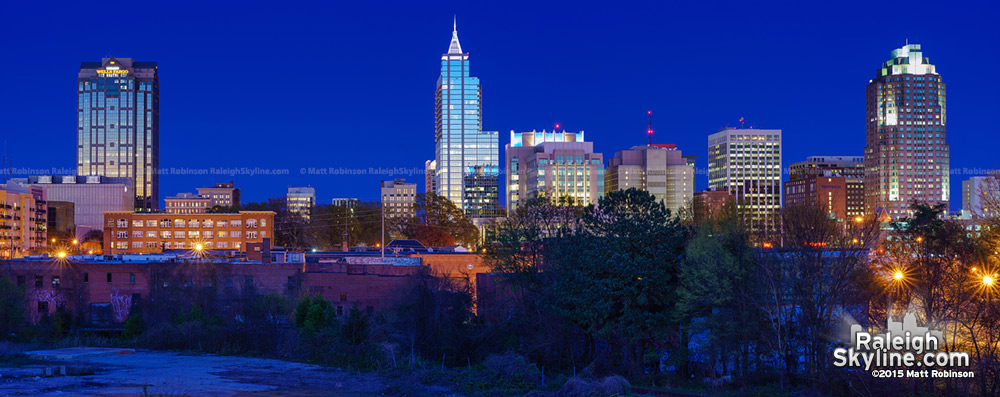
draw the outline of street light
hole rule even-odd
[[[987,287],[992,287],[994,284],[995,280],[992,276],[987,275],[985,276],[984,276],[982,281],[983,285]]]
[[[57,253],[58,258],[62,259],[66,258],[67,254],[65,253],[67,252],[61,251]]]
[[[195,249],[197,251],[202,251],[203,249],[203,248],[202,244],[196,244]]]
[[[900,281],[905,277],[903,272],[899,270],[897,270],[893,275],[893,279],[897,281]]]
[[[859,216],[858,216],[854,218],[854,221],[857,223],[862,223],[863,221],[863,217]]]
[[[73,245],[77,245],[78,244],[78,240],[77,239],[73,239],[72,242]]]

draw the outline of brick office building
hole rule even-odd
[[[173,249],[182,249],[193,250],[200,245],[202,249],[223,249],[244,250],[247,243],[258,243],[267,238],[273,238],[274,220],[275,213],[270,211],[241,211],[237,213],[175,214],[157,213],[138,213],[125,211],[121,212],[104,212],[104,254],[126,254],[157,253]]]

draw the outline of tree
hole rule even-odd
[[[24,309],[25,303],[25,295],[23,289],[15,284],[8,276],[0,276],[0,334],[0,339],[7,339],[26,319]]]
[[[441,234],[435,230],[432,235],[427,235],[427,230],[420,230],[421,226],[426,227],[432,227],[447,233],[452,236],[454,241],[466,247],[472,247],[478,244],[480,234],[479,230],[460,208],[447,198],[433,193],[417,194],[415,207],[416,211],[416,216],[405,223],[402,228],[403,234],[413,238],[422,234],[429,237]]]
[[[750,243],[750,236],[741,225],[733,207],[715,217],[706,218],[698,227],[697,232],[685,248],[685,257],[679,277],[677,316],[681,329],[681,340],[671,360],[681,369],[681,377],[692,375],[688,347],[691,336],[698,334],[707,335],[707,353],[710,358],[709,368],[723,368],[719,376],[734,375],[741,380],[747,378],[751,362],[760,355],[750,353],[757,341],[756,337],[762,325],[763,313],[752,304],[758,286],[755,282],[756,263]]]
[[[680,259],[689,233],[657,198],[645,191],[630,189],[612,192],[584,211],[578,230],[558,243],[546,247],[545,257],[552,274],[553,305],[561,315],[584,330],[601,347],[598,357],[608,363],[620,362],[629,364],[620,369],[634,373],[641,370],[648,345],[666,349],[666,340],[670,339]]]

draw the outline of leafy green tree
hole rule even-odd
[[[471,248],[479,244],[480,236],[479,230],[468,216],[450,200],[434,193],[417,194],[415,207],[416,217],[406,222],[402,229],[403,234],[412,238],[422,234],[426,237],[439,235],[441,231],[448,233],[458,244]],[[433,235],[426,234],[427,228],[436,228]]]
[[[665,342],[673,333],[672,322],[681,255],[689,233],[653,195],[637,189],[610,192],[582,214],[580,229],[557,244],[547,247],[546,257],[551,263],[554,306],[562,316],[578,326],[607,349],[602,354],[607,363],[626,362],[628,367],[620,369],[634,373],[640,370],[648,345],[666,348]]]
[[[122,338],[127,339],[133,339],[141,335],[145,330],[145,324],[141,305],[137,303],[133,303],[132,305],[122,333]]]
[[[710,358],[709,366],[713,368],[723,368],[723,375],[746,375],[755,355],[750,352],[757,341],[756,336],[760,333],[762,314],[754,305],[754,294],[758,291],[754,275],[757,270],[749,233],[742,227],[733,205],[723,207],[716,215],[699,220],[696,233],[685,248],[685,256],[679,278],[677,314],[681,329],[681,341],[671,358],[680,369],[682,376],[690,375],[688,343],[693,334],[707,335],[707,352]],[[731,362],[736,365],[726,365]]]
[[[369,321],[367,315],[356,306],[355,306],[350,309],[342,328],[342,332],[346,341],[351,345],[359,345],[367,339],[369,332]]]

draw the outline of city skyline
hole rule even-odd
[[[527,130],[561,123],[570,130],[586,129],[598,152],[611,153],[645,143],[645,111],[655,111],[653,143],[675,144],[686,153],[697,156],[696,191],[706,188],[704,143],[707,136],[726,125],[737,126],[740,116],[758,128],[783,129],[785,164],[811,156],[863,154],[864,143],[864,86],[871,77],[871,65],[884,60],[885,54],[906,39],[923,45],[943,75],[948,75],[951,129],[948,139],[952,154],[951,169],[994,168],[974,132],[987,128],[985,110],[993,107],[997,99],[989,95],[997,81],[972,76],[975,64],[988,63],[996,53],[966,49],[983,47],[985,39],[971,39],[975,34],[915,27],[911,36],[897,32],[889,36],[874,34],[863,43],[851,43],[845,59],[837,59],[838,71],[825,77],[822,84],[810,86],[809,95],[820,99],[807,107],[783,97],[796,97],[798,86],[779,76],[790,70],[775,67],[790,56],[807,62],[818,54],[800,41],[793,52],[788,39],[775,40],[765,48],[751,40],[771,35],[765,28],[752,32],[749,38],[732,38],[699,51],[674,38],[691,38],[690,34],[663,35],[661,29],[640,26],[630,31],[616,31],[605,39],[583,46],[556,30],[547,27],[529,36],[557,52],[574,54],[566,61],[530,68],[512,66],[503,59],[529,50],[521,33],[501,35],[486,28],[488,20],[505,16],[455,9],[464,27],[463,43],[477,59],[475,74],[483,79],[485,130]],[[418,47],[385,50],[408,68],[420,70],[418,78],[403,72],[389,79],[407,82],[400,88],[404,106],[396,106],[392,120],[379,120],[373,133],[356,134],[366,137],[381,133],[394,144],[381,159],[362,159],[350,131],[367,113],[356,116],[329,109],[338,99],[303,104],[293,111],[266,97],[223,104],[212,111],[184,111],[184,93],[197,88],[188,81],[201,69],[190,66],[206,52],[196,45],[182,57],[175,51],[158,52],[157,47],[172,47],[163,39],[148,46],[115,43],[112,54],[156,62],[165,81],[163,95],[162,168],[254,167],[290,169],[290,176],[196,176],[163,175],[158,199],[196,187],[233,179],[246,190],[246,202],[281,196],[286,185],[313,185],[319,194],[318,202],[327,202],[329,197],[358,196],[367,200],[377,200],[371,181],[399,177],[415,183],[422,179],[423,162],[432,155],[428,137],[433,125],[429,111],[428,66],[433,69],[454,12],[438,10],[421,23],[402,21],[401,29],[418,26],[413,35],[377,33],[374,41],[392,35],[404,46],[419,41]],[[44,55],[38,65],[50,76],[28,95],[27,103],[37,90],[54,103],[66,103],[74,98],[62,98],[72,80],[57,78],[74,72],[71,64],[104,56],[107,49],[94,49],[94,45],[75,43],[74,52]],[[51,140],[47,156],[24,156],[33,141],[4,133],[15,168],[72,168],[72,148],[64,138]],[[20,103],[5,97],[3,123],[13,131],[24,130],[30,118],[33,129],[58,138],[72,132],[61,113],[43,117],[22,109]],[[609,47],[612,41],[622,49],[653,48],[649,67],[628,66],[639,77],[622,75],[618,65],[590,58],[590,67],[569,62]],[[316,176],[299,174],[300,167],[409,168],[413,175]],[[328,119],[332,129],[316,128],[317,133],[286,141],[273,131],[297,126],[275,128],[274,119]],[[736,56],[726,65],[735,72],[714,81],[706,76],[719,72],[720,65],[708,65],[692,55],[722,48],[734,49]],[[960,208],[960,183],[971,175],[955,175],[950,186],[953,210]],[[272,74],[256,67],[233,76],[264,78]],[[273,159],[242,154],[264,144]],[[259,102],[274,108],[271,115],[250,112]],[[823,51],[838,52],[849,40],[827,43]],[[824,120],[823,125],[803,123],[803,112]],[[850,138],[816,146],[823,135]],[[324,49],[301,52],[306,58],[323,58]],[[670,76],[704,69],[685,81]],[[190,155],[202,145],[225,150],[205,150],[203,155]],[[45,42],[52,39],[44,35],[28,37],[29,42]],[[696,104],[713,110],[692,112],[685,109]],[[800,40],[833,37],[813,32]],[[736,19],[736,10],[719,14],[722,19]],[[731,87],[725,96],[716,95],[721,84]],[[661,64],[667,55],[677,56],[670,66]],[[625,26],[617,11],[607,17]],[[530,24],[536,17],[523,17],[515,24]],[[699,29],[708,38],[726,35]],[[534,89],[539,99],[517,92]],[[949,9],[942,18],[958,16],[959,11]],[[258,128],[248,128],[258,117],[264,121]],[[540,91],[535,87],[542,80],[551,83]],[[319,140],[320,145],[301,145],[309,139]],[[401,16],[393,14],[385,18],[399,23]],[[299,91],[281,85],[282,94]],[[577,18],[591,20],[597,17],[584,13]],[[587,36],[608,32],[598,28]],[[329,78],[314,85],[338,82]],[[654,8],[654,14],[663,15],[666,10]],[[762,93],[758,87],[767,87],[771,94]],[[208,99],[193,98],[194,105]],[[62,106],[49,106],[46,114]],[[510,36],[511,44],[499,42]],[[753,70],[766,72],[752,77]]]

